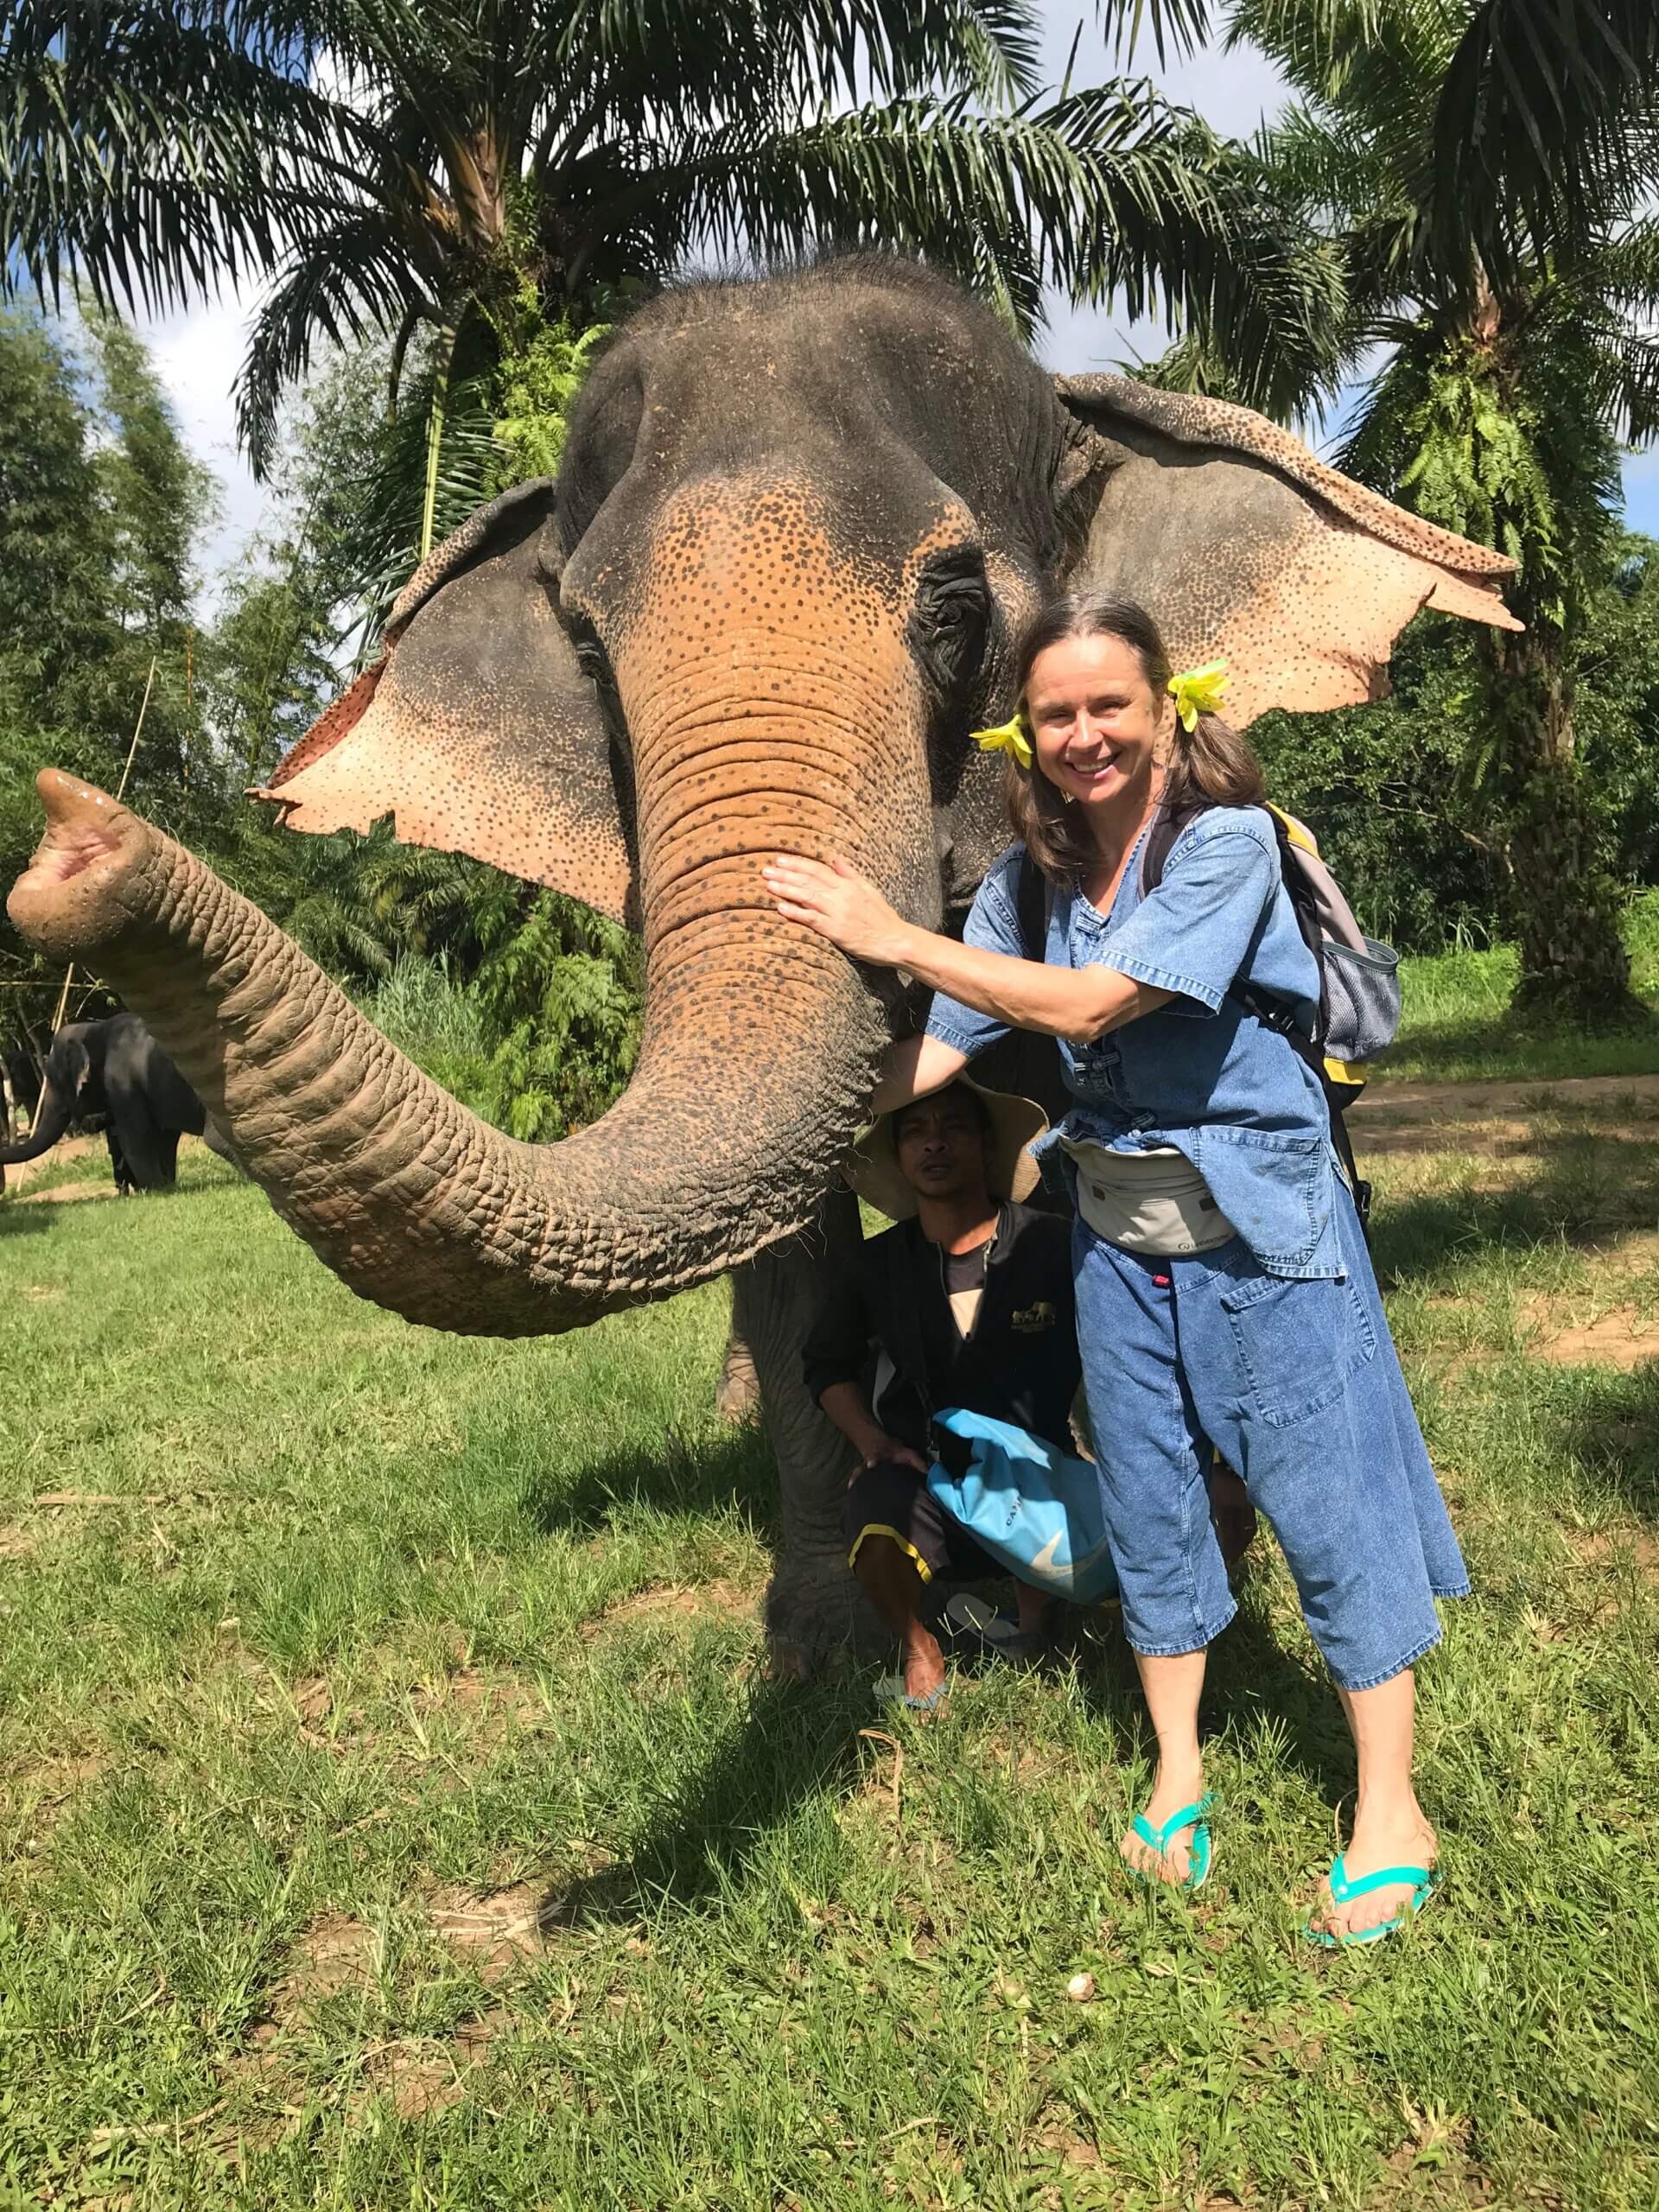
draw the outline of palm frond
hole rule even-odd
[[[885,98],[919,94],[948,84],[989,103],[1029,95],[1039,83],[1041,17],[1030,0],[797,0],[758,10],[747,0],[701,0],[696,8],[661,5],[661,0],[578,0],[565,11],[557,57],[565,67],[594,56],[614,92],[631,76],[651,85],[651,105],[683,123],[709,126],[746,111],[789,115],[819,99],[830,105],[877,93]]]
[[[1166,62],[1169,52],[1189,53],[1210,36],[1215,13],[1208,0],[1096,0],[1095,17],[1119,60],[1133,60],[1143,31],[1150,31],[1160,64]]]
[[[1647,445],[1659,440],[1659,339],[1629,332],[1619,340],[1621,386],[1619,400],[1623,436],[1632,445]]]
[[[1599,290],[1634,315],[1649,317],[1659,315],[1659,215],[1650,215],[1623,230],[1593,254],[1587,269]]]
[[[1143,84],[1091,89],[1044,107],[989,118],[956,104],[915,99],[817,116],[791,132],[746,124],[713,134],[671,167],[644,166],[632,184],[596,203],[610,222],[652,211],[660,245],[704,237],[721,252],[743,248],[767,256],[817,245],[880,245],[917,252],[959,275],[1000,306],[1023,337],[1035,330],[1045,285],[1058,284],[1078,300],[1116,299],[1131,315],[1161,311],[1173,325],[1191,317],[1208,333],[1228,332],[1230,363],[1256,399],[1283,405],[1324,370],[1323,340],[1341,279],[1332,258],[1308,251],[1297,228],[1265,208],[1254,175],[1230,164],[1222,144]]]
[[[1478,0],[1447,67],[1434,121],[1435,179],[1433,202],[1435,231],[1444,247],[1468,238],[1472,224],[1482,257],[1502,276],[1520,252],[1586,244],[1609,207],[1634,208],[1655,180],[1652,139],[1655,79],[1659,76],[1659,10],[1651,0]]]
[[[335,550],[340,567],[356,582],[348,636],[360,661],[377,643],[396,596],[418,564],[429,464],[428,427],[433,395],[434,370],[429,358],[406,380],[397,416],[385,426],[380,449]],[[511,479],[511,460],[496,437],[493,376],[480,372],[452,382],[445,396],[434,510],[434,543],[450,534]]]
[[[308,241],[292,260],[257,315],[237,384],[238,429],[255,475],[264,477],[273,454],[280,400],[284,386],[305,375],[319,342],[337,344],[396,333],[406,316],[436,312],[423,297],[384,213],[371,207],[342,220]]]
[[[20,0],[0,14],[0,291],[13,293],[25,283],[56,301],[72,270],[99,302],[156,312],[270,266],[301,226],[306,203],[362,150],[357,128],[298,77],[265,65],[251,28],[226,0],[132,0],[90,10],[67,0]]]

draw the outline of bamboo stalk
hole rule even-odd
[[[140,708],[116,797],[118,804],[124,798],[143,729],[156,667],[156,657],[152,655]],[[73,962],[67,970],[51,1026],[54,1034],[61,1025],[75,971]]]

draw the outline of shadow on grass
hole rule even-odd
[[[1560,1454],[1575,1458],[1592,1483],[1621,1506],[1659,1526],[1659,1361],[1649,1361],[1625,1373],[1601,1368],[1560,1369],[1552,1377],[1551,1399],[1543,1416],[1554,1430]]]
[[[1587,1250],[1607,1245],[1621,1236],[1659,1225],[1659,1148],[1649,1134],[1637,1136],[1573,1131],[1554,1136],[1545,1134],[1520,1141],[1494,1160],[1495,1167],[1522,1156],[1542,1161],[1542,1173],[1523,1188],[1506,1191],[1462,1190],[1382,1200],[1373,1217],[1374,1257],[1382,1285],[1433,1287],[1454,1270],[1496,1252],[1560,1242]],[[1361,1172],[1365,1170],[1363,1132],[1359,1132]]]
[[[1659,1017],[1592,1032],[1523,1020],[1505,1009],[1479,1020],[1438,1020],[1406,1032],[1387,1065],[1387,1077],[1398,1081],[1521,1080],[1543,1083],[1583,1076],[1611,1075],[1644,1076],[1659,1073]]]
[[[648,1915],[666,1897],[686,1905],[733,1884],[806,1799],[826,1790],[841,1791],[857,1766],[858,1731],[872,1719],[868,1680],[859,1672],[808,1685],[766,1679],[757,1680],[747,1702],[702,1765],[677,1777],[626,1860],[579,1878],[548,1896],[540,1912],[543,1925],[577,1926]]]
[[[521,1494],[522,1510],[543,1533],[596,1532],[610,1525],[619,1507],[642,1503],[661,1511],[710,1516],[735,1510],[774,1551],[779,1530],[779,1484],[768,1441],[760,1427],[743,1427],[719,1436],[687,1444],[666,1431],[661,1450],[627,1449],[569,1471],[531,1473]]]
[[[37,1184],[15,1194],[0,1193],[0,1233],[23,1228],[45,1229],[64,1206],[94,1207],[185,1204],[238,1185],[244,1179],[229,1174],[156,1190],[119,1194],[108,1179],[94,1176],[77,1176],[48,1183],[43,1189]]]
[[[0,1196],[0,1236],[17,1236],[42,1232],[50,1226],[49,1209],[43,1204],[32,1203],[28,1205]]]

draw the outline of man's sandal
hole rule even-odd
[[[948,1681],[940,1684],[935,1690],[925,1696],[912,1695],[906,1691],[902,1675],[879,1677],[873,1687],[876,1705],[884,1708],[896,1703],[916,1713],[924,1714],[934,1711],[948,1695],[950,1686]]]
[[[1439,1878],[1437,1869],[1407,1865],[1388,1868],[1351,1882],[1346,1875],[1344,1855],[1339,1853],[1332,1864],[1328,1878],[1332,1904],[1338,1907],[1388,1887],[1401,1885],[1412,1885],[1413,1893],[1404,1908],[1391,1918],[1363,1929],[1339,1933],[1313,1927],[1312,1911],[1303,1921],[1303,1935],[1325,1948],[1349,1948],[1370,1944],[1398,1932],[1421,1911],[1435,1889]]]
[[[1052,1648],[1052,1639],[1046,1630],[1022,1630],[1014,1618],[1001,1613],[974,1592],[962,1592],[952,1597],[945,1608],[945,1620],[952,1630],[975,1643],[982,1653],[1018,1667],[1035,1667]]]
[[[1142,1882],[1177,1888],[1189,1895],[1197,1893],[1209,1877],[1214,1855],[1208,1817],[1215,1802],[1207,1791],[1199,1800],[1179,1809],[1155,1830],[1143,1813],[1136,1815],[1132,1825],[1133,1834],[1160,1857],[1166,1857],[1171,1843],[1186,1828],[1193,1830],[1189,1847],[1190,1864],[1187,1877],[1178,1884],[1124,1861],[1131,1876]]]

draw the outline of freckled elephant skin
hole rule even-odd
[[[1010,710],[1010,639],[1057,582],[1107,582],[1147,600],[1183,659],[1234,657],[1236,715],[1376,696],[1394,633],[1425,603],[1499,623],[1504,563],[1343,483],[1287,435],[1246,413],[1100,377],[1056,383],[958,289],[909,264],[859,257],[790,276],[670,292],[626,323],[594,368],[572,420],[559,480],[515,486],[434,552],[398,600],[382,655],[279,767],[266,793],[296,830],[364,829],[389,811],[404,837],[469,852],[639,926],[646,948],[646,1030],[631,1089],[603,1121],[554,1148],[522,1147],[480,1124],[400,1058],[296,948],[200,865],[104,798],[48,772],[48,842],[10,908],[30,941],[103,974],[149,1023],[285,1218],[359,1292],[423,1323],[500,1335],[556,1331],[739,1266],[738,1313],[754,1352],[784,1486],[788,1595],[772,1611],[819,1642],[848,1599],[834,1502],[842,1455],[798,1380],[812,1236],[848,1235],[844,1210],[821,1211],[866,1108],[877,1053],[910,1017],[902,992],[777,919],[759,875],[771,852],[845,855],[924,925],[959,914],[1004,842],[1001,761],[972,747],[969,730]]]

